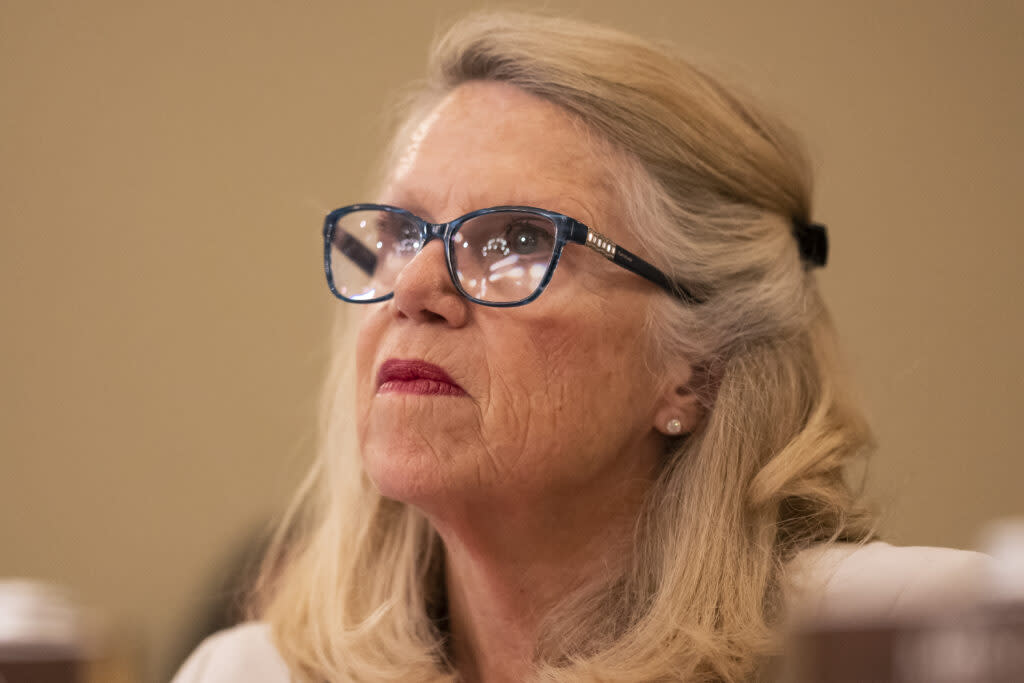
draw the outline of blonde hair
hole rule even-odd
[[[705,412],[701,428],[674,446],[637,522],[633,553],[626,571],[566,600],[549,616],[535,654],[538,681],[741,681],[764,670],[782,610],[785,562],[804,547],[839,540],[862,541],[872,534],[869,517],[844,479],[844,466],[870,443],[869,431],[847,389],[837,352],[836,335],[811,272],[801,261],[792,233],[792,221],[810,218],[810,172],[794,135],[746,99],[667,50],[617,31],[574,21],[529,15],[483,14],[460,21],[435,45],[429,76],[405,129],[447,92],[471,80],[506,82],[562,107],[614,151],[622,168],[618,193],[638,240],[659,266],[706,295],[706,303],[691,306],[663,295],[652,308],[648,332],[656,348],[655,363],[693,363]],[[380,497],[364,473],[348,429],[350,378],[342,351],[328,379],[322,451],[281,534],[290,536],[269,559],[260,615],[272,625],[275,641],[292,670],[303,679],[339,681],[457,681],[446,655],[442,549],[436,533],[414,508]]]

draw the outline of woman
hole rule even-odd
[[[325,250],[330,288],[358,318],[353,348],[341,343],[332,379],[323,454],[302,499],[298,536],[278,557],[262,594],[261,625],[246,626],[211,640],[184,667],[178,680],[483,681],[742,681],[764,673],[789,596],[810,595],[823,607],[872,583],[866,578],[824,588],[832,576],[881,570],[888,582],[870,593],[883,602],[920,585],[904,567],[922,555],[872,543],[872,521],[843,479],[843,467],[869,444],[869,431],[848,392],[837,361],[835,333],[816,285],[813,269],[826,261],[824,230],[810,223],[810,172],[793,134],[744,98],[662,49],[621,33],[575,22],[532,17],[486,15],[458,23],[434,49],[429,82],[398,133],[376,204],[340,208],[326,219]],[[975,561],[953,551],[931,551],[927,572],[941,581]]]

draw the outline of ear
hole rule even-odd
[[[681,363],[679,367],[670,370],[657,401],[654,416],[654,429],[666,436],[676,437],[691,433],[696,429],[701,411],[699,400],[693,386],[694,372],[689,364]]]

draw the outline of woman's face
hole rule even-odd
[[[589,493],[604,495],[627,482],[654,475],[665,441],[656,429],[656,414],[663,409],[664,377],[655,378],[642,329],[646,313],[658,290],[647,281],[612,264],[581,245],[567,245],[549,287],[536,301],[518,308],[492,308],[471,303],[458,295],[446,271],[442,243],[431,241],[400,273],[392,300],[364,307],[357,347],[358,437],[366,470],[384,495],[428,509],[447,502],[536,503]],[[379,202],[401,206],[430,221],[443,222],[480,208],[501,205],[529,205],[570,215],[633,251],[637,249],[614,201],[615,170],[608,154],[598,154],[584,131],[557,107],[507,84],[477,82],[456,88],[420,125],[401,154]],[[441,369],[458,387],[439,384],[426,363]]]

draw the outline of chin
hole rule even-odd
[[[411,451],[400,448],[364,448],[363,465],[370,479],[382,496],[397,501],[420,506],[451,495],[450,478],[443,475],[446,469],[443,463],[439,463],[433,452],[419,450]]]

